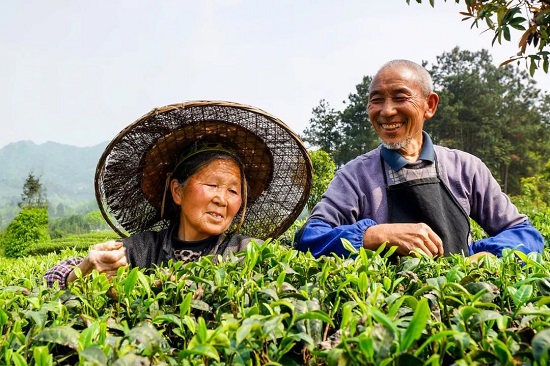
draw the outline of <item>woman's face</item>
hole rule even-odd
[[[171,189],[174,202],[181,207],[180,222],[178,234],[179,239],[189,241],[200,240],[223,233],[228,229],[239,210],[242,202],[241,192],[241,173],[238,165],[234,161],[220,159],[213,161],[199,170],[182,186],[174,178],[171,182]]]

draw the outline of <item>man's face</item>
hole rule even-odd
[[[422,129],[425,120],[432,117],[437,107],[438,97],[434,92],[427,96],[423,94],[417,77],[412,70],[402,67],[393,67],[381,70],[374,78],[371,85],[371,91],[369,95],[368,108],[369,117],[375,130],[386,147],[398,150],[404,155],[418,154],[422,145]]]

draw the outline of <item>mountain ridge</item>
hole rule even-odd
[[[94,181],[95,170],[98,161],[109,141],[107,141],[88,147],[81,147],[49,141],[37,144],[30,140],[22,140],[5,145],[0,150],[0,206],[12,206],[20,201],[23,185],[30,172],[38,178],[44,187],[49,202],[53,204],[62,203],[78,204],[95,200]]]

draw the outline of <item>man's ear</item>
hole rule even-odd
[[[181,205],[181,203],[183,199],[181,195],[181,187],[177,179],[172,179],[170,183],[170,187],[171,193],[173,200],[176,205]]]
[[[424,114],[425,121],[431,118],[435,115],[438,106],[439,98],[440,97],[436,94],[437,93],[431,92],[427,98],[427,108]]]

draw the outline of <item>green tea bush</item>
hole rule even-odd
[[[273,241],[262,245],[250,244],[246,251],[221,261],[209,256],[192,263],[170,262],[165,266],[150,270],[123,268],[111,279],[97,273],[78,278],[68,290],[46,289],[40,274],[60,257],[57,253],[37,258],[33,261],[13,260],[0,263],[0,311],[0,364],[31,365],[394,365],[548,365],[550,346],[550,252],[529,255],[506,250],[502,258],[484,258],[480,263],[470,263],[466,257],[457,256],[434,259],[428,257],[391,259],[391,250],[374,252],[362,249],[350,258],[330,257],[314,258]],[[72,256],[80,253],[67,251],[63,255]]]
[[[78,235],[69,235],[43,242],[38,242],[28,248],[27,255],[42,255],[54,252],[60,252],[65,249],[69,248],[73,248],[77,250],[87,251],[93,245],[111,240],[119,239],[120,237],[118,234],[112,231],[99,231]]]
[[[29,247],[34,244],[40,241],[44,242],[49,241],[48,226],[48,217],[47,208],[24,208],[6,229],[3,237],[4,249],[4,256],[11,258],[15,258],[25,256]]]

